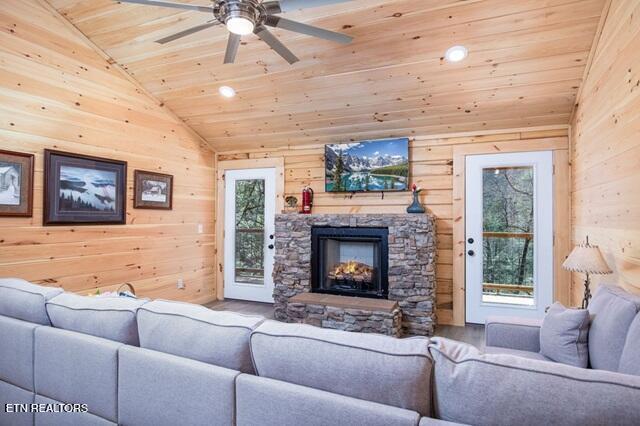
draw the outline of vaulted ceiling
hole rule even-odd
[[[291,66],[253,35],[244,37],[235,65],[222,65],[228,32],[222,27],[216,27],[162,46],[153,41],[212,19],[203,13],[118,3],[110,0],[48,0],[56,9],[214,147],[220,151],[271,146],[318,143],[503,128],[567,124],[605,0],[359,0],[284,14],[290,18],[354,36],[353,44],[342,45],[276,29],[276,34],[301,60]],[[455,65],[442,59],[447,48],[458,43],[468,47],[470,57]],[[220,85],[233,86],[239,95],[226,100],[217,93]],[[208,6],[207,0],[174,0]]]

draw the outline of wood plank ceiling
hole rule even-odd
[[[228,31],[219,26],[162,46],[153,42],[157,39],[211,19],[202,13],[118,3],[110,0],[48,0],[55,8],[219,151],[392,137],[562,124],[567,125],[605,0],[361,0],[289,13],[287,17],[353,35],[356,41],[346,46],[279,30],[274,32],[302,61],[290,66],[253,35],[244,37],[235,65],[222,65]],[[458,43],[469,48],[469,58],[456,65],[442,59],[447,48]],[[236,88],[238,97],[224,100],[216,91],[222,84]],[[190,0],[193,4],[208,5],[207,0]]]

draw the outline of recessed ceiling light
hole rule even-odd
[[[236,91],[231,87],[227,86],[222,86],[219,88],[219,92],[223,97],[230,98],[234,97],[236,95]]]
[[[446,51],[445,56],[446,60],[450,62],[458,62],[464,60],[468,55],[468,51],[465,47],[460,45],[455,46],[451,47]]]

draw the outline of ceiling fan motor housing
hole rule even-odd
[[[226,24],[231,18],[243,18],[252,22],[256,27],[263,23],[266,18],[267,14],[265,7],[257,0],[220,0],[215,2],[213,11],[215,16],[221,23]]]

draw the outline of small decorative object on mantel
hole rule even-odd
[[[289,196],[285,197],[285,202],[286,204],[284,209],[284,213],[294,213],[298,211],[298,199],[294,196]]]
[[[407,208],[407,213],[421,213],[419,214],[425,213],[425,209],[421,204],[419,201],[419,194],[422,190],[420,187],[419,189],[415,183],[412,186],[412,190],[413,200],[412,204],[408,207]]]
[[[154,172],[135,170],[134,175],[134,208],[143,209],[151,209],[172,210],[173,176]]]
[[[30,154],[0,150],[0,216],[15,216],[32,217],[33,197],[34,155]]]
[[[589,301],[591,297],[590,286],[590,281],[589,274],[611,274],[612,272],[604,258],[598,246],[590,245],[588,236],[586,236],[586,242],[575,247],[563,264],[563,268],[572,272],[576,272],[585,273],[586,277],[584,284],[585,288],[584,295],[582,302],[582,309],[588,308]]]

